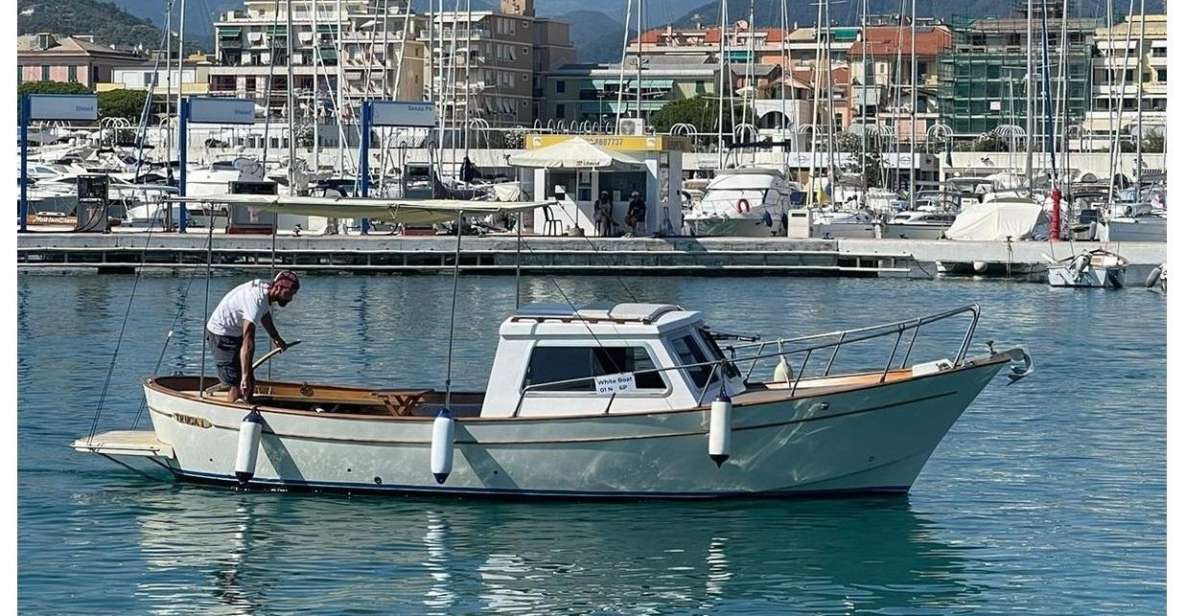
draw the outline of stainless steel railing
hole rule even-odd
[[[711,370],[697,397],[697,405],[701,405],[719,374],[726,374],[729,366],[739,374],[738,363],[749,362],[748,369],[744,373],[744,380],[748,382],[757,364],[763,360],[777,358],[784,362],[788,356],[804,354],[789,392],[792,397],[796,392],[812,355],[817,351],[831,350],[822,378],[829,376],[841,348],[865,341],[896,334],[892,350],[881,372],[879,383],[884,382],[896,359],[898,350],[906,332],[910,332],[909,341],[899,363],[900,370],[905,368],[921,329],[925,326],[966,314],[970,314],[970,321],[955,355],[954,365],[959,367],[963,363],[979,320],[980,308],[977,303],[925,316],[894,322],[792,338],[786,338],[721,347],[730,356],[714,360],[634,371],[634,375],[653,374],[711,366]],[[512,417],[517,417],[527,393],[558,385],[595,382],[597,375],[532,384],[521,388]],[[612,394],[603,413],[609,413],[617,394]],[[738,351],[744,352],[755,348],[753,355],[737,356]],[[778,351],[765,353],[772,346],[776,346]],[[815,342],[833,337],[835,341]]]

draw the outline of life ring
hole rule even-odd
[[[736,205],[736,209],[739,214],[744,214],[749,213],[751,209],[749,203],[746,199],[742,198],[737,201]]]

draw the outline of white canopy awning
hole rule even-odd
[[[226,204],[230,206],[258,208],[279,213],[340,218],[362,218],[399,223],[421,225],[442,223],[455,220],[458,215],[481,216],[498,213],[512,214],[556,203],[552,201],[526,202],[496,202],[434,199],[430,200],[401,200],[341,197],[337,198],[258,195],[211,195],[198,197],[177,197],[175,201],[194,203]]]
[[[579,137],[575,137],[564,142],[514,155],[509,158],[509,164],[518,167],[557,169],[583,169],[624,168],[642,166],[643,162],[627,154],[606,149]]]

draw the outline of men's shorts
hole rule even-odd
[[[243,374],[241,362],[241,349],[244,339],[240,336],[227,336],[215,334],[207,330],[206,335],[207,343],[211,350],[214,362],[217,367],[219,380],[223,385],[232,386],[237,386],[240,382]]]

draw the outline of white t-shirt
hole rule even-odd
[[[249,321],[259,326],[264,315],[269,313],[270,307],[267,297],[267,290],[270,285],[259,279],[237,286],[224,296],[212,313],[207,323],[207,329],[214,334],[226,336],[242,336],[243,321]]]

